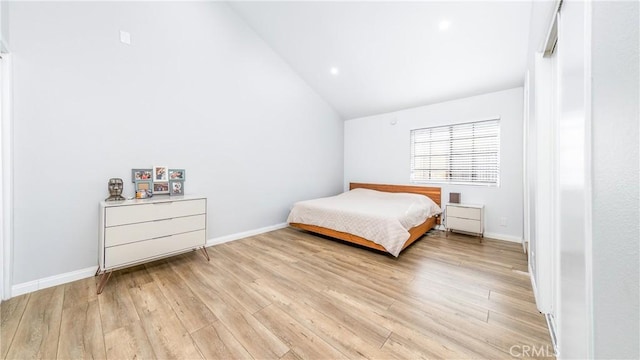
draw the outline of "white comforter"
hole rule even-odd
[[[423,223],[427,218],[441,213],[441,209],[430,199],[423,195],[404,193],[389,193],[366,189],[355,189],[336,196],[298,202],[294,206],[288,217],[288,223],[298,223],[319,226],[356,235],[372,241],[384,247],[388,252],[397,257],[410,236],[408,230]]]

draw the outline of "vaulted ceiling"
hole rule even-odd
[[[230,2],[231,7],[313,88],[346,120],[386,112],[521,86],[524,80],[528,46],[531,1],[520,1],[372,2],[339,1],[325,2],[246,2]]]

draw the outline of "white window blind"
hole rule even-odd
[[[424,182],[438,182],[489,185],[499,185],[499,161],[500,133],[499,120],[489,120],[485,121],[411,130],[411,181],[419,183]]]

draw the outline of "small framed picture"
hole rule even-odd
[[[169,184],[170,191],[170,195],[184,195],[184,182],[182,181],[170,181]]]
[[[154,166],[153,169],[153,181],[156,182],[167,182],[168,180],[168,168],[165,166]]]
[[[135,184],[135,198],[138,199],[149,198],[153,196],[153,184],[151,180],[147,180],[149,181],[136,181]]]
[[[144,180],[152,181],[152,169],[132,169],[132,182],[134,183],[137,181],[146,181]]]
[[[153,190],[152,181],[150,180],[148,181],[136,181],[135,184],[135,190],[138,191],[140,190],[151,191]]]
[[[172,181],[185,181],[185,170],[183,169],[169,169],[169,180]]]
[[[169,183],[167,182],[154,182],[153,185],[153,193],[156,194],[169,194]]]

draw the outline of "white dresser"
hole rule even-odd
[[[206,217],[207,209],[206,198],[194,196],[174,196],[168,197],[159,196],[152,198],[110,202],[102,201],[100,205],[99,266],[98,273],[102,273],[102,278],[98,286],[99,294],[110,277],[112,270],[122,268],[168,256],[193,249],[202,248],[206,257]]]
[[[446,205],[446,230],[449,231],[454,230],[476,234],[482,237],[484,232],[484,205],[464,204],[454,204],[450,203]]]

